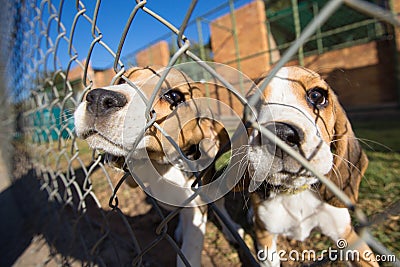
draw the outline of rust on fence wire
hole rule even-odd
[[[197,230],[204,231],[204,242],[193,244],[203,246],[200,264],[207,266],[231,264],[237,266],[258,266],[259,262],[253,226],[249,218],[250,192],[233,192],[233,188],[246,177],[248,140],[247,129],[257,130],[263,138],[297,161],[350,210],[359,225],[357,238],[344,248],[352,251],[362,240],[381,256],[391,257],[391,264],[400,266],[398,259],[370,230],[371,222],[361,208],[353,203],[343,191],[325,175],[315,168],[304,155],[280,139],[264,124],[257,121],[258,101],[279,70],[295,57],[311,38],[321,46],[327,35],[321,33],[322,27],[338,9],[344,7],[356,9],[365,16],[399,27],[399,18],[390,11],[369,2],[359,0],[327,1],[306,26],[296,27],[301,30],[295,41],[272,48],[271,38],[266,35],[265,46],[270,50],[249,55],[240,46],[236,30],[224,27],[220,18],[214,20],[213,30],[228,31],[233,36],[236,62],[226,62],[229,66],[205,60],[205,47],[199,47],[188,29],[194,22],[201,32],[201,21],[206,21],[209,14],[199,18],[192,17],[198,1],[192,1],[179,24],[175,25],[168,18],[172,15],[159,12],[144,0],[125,4],[130,11],[116,41],[102,32],[103,20],[120,18],[108,18],[104,1],[31,1],[16,2],[13,10],[15,34],[11,41],[13,61],[9,65],[14,101],[18,115],[16,141],[18,160],[24,163],[13,171],[16,178],[27,183],[32,191],[31,211],[36,211],[35,232],[49,245],[49,251],[41,263],[52,261],[60,265],[141,266],[197,265],[192,258],[194,249],[187,245],[179,233],[188,210],[197,210],[189,216],[202,216]],[[141,105],[128,107],[139,127],[127,127],[125,120],[115,121],[122,124],[120,131],[122,148],[128,142],[128,151],[111,154],[95,142],[90,144],[77,137],[76,120],[73,115],[82,103],[99,88],[107,88],[123,93],[129,88],[129,96]],[[172,51],[163,69],[143,68],[154,73],[153,79],[143,75],[133,81],[136,70],[130,71],[132,61],[127,57],[132,40],[128,34],[145,25],[139,22],[143,16],[165,29],[175,42],[176,50]],[[230,142],[221,144],[204,167],[204,156],[215,148],[202,140],[190,155],[182,148],[185,136],[177,138],[165,125],[165,121],[179,115],[191,117],[184,124],[190,124],[192,118],[198,119],[196,126],[218,121],[211,129],[223,126]],[[187,109],[185,114],[179,114],[179,103],[168,102],[175,115],[165,115],[162,108],[157,109],[160,96],[181,100],[182,94],[168,95],[164,85],[172,83],[171,76],[191,80],[202,90],[202,94],[183,104]],[[183,190],[159,192],[152,184],[152,166],[158,173],[162,160],[178,165],[182,171],[164,175],[191,177]],[[259,57],[261,53],[268,59],[269,74],[257,87],[254,82],[255,78],[238,71],[248,68],[246,60]],[[149,132],[159,134],[163,148],[163,160],[148,159],[139,155],[143,149],[143,140]],[[101,50],[111,69],[99,71],[92,68],[94,55]],[[218,91],[212,91],[212,86],[219,87],[231,102],[211,98],[213,94],[218,98]],[[215,9],[216,13],[225,8],[233,12],[235,1],[231,0]],[[232,12],[229,18],[230,24],[240,28]],[[206,177],[211,174],[220,174],[215,181]],[[83,51],[77,48],[81,41],[87,45]],[[150,59],[156,49],[149,46]],[[378,224],[383,222],[375,217],[371,223]],[[287,47],[280,57],[275,53]],[[272,19],[263,26],[278,22]],[[217,201],[225,197],[225,205]],[[188,107],[195,107],[192,115]],[[136,130],[134,138],[128,135]],[[204,139],[217,137],[203,135]],[[191,87],[188,95],[195,94]],[[90,136],[94,131],[81,134]],[[161,194],[173,193],[172,197]],[[231,216],[241,224],[232,221]],[[374,24],[377,32],[380,28]]]

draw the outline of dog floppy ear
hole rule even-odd
[[[208,99],[204,97],[204,86],[202,83],[194,82],[189,82],[183,85],[188,95],[185,103],[182,103],[181,110],[178,106],[177,113],[180,116],[173,116],[177,121],[178,126],[180,126],[179,145],[183,151],[187,151],[195,159],[199,162],[203,159],[207,161],[216,157],[222,145],[229,141],[229,137],[227,132],[215,116],[215,111],[212,104],[209,103]]]
[[[333,101],[335,117],[334,131],[331,145],[331,149],[334,157],[333,162],[333,166],[328,176],[350,199],[354,205],[358,198],[359,186],[368,165],[368,160],[366,155],[363,151],[360,144],[356,138],[346,114],[335,95]],[[332,192],[323,185],[320,188],[320,193],[326,202],[332,205],[340,207],[344,207],[344,203],[339,200]]]
[[[210,154],[209,156],[215,157],[217,152],[222,152],[219,150],[224,149],[224,152],[230,149],[230,139],[227,131],[224,126],[213,117],[219,112],[218,108],[213,101],[209,102],[204,100],[198,103],[198,108],[205,109],[201,112],[208,115],[208,118],[200,118],[198,123],[203,133],[204,137],[208,138],[216,144],[217,151],[214,150],[215,154]],[[210,83],[190,82],[190,89],[191,95],[193,99],[207,96],[212,100],[216,100],[209,96],[211,94],[215,91],[221,88],[226,91],[227,89],[215,84]],[[215,101],[219,103],[219,100]]]

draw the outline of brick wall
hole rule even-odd
[[[369,107],[397,103],[399,98],[396,88],[394,42],[388,41],[378,41],[332,51],[319,55],[308,56],[304,60],[305,66],[322,74],[339,96],[340,100],[347,109]],[[239,69],[251,79],[255,79],[266,73],[271,67],[269,53],[263,53],[269,50],[268,43],[272,50],[275,46],[274,40],[267,41],[267,30],[265,24],[266,17],[264,3],[257,0],[237,9],[234,13],[237,34],[238,50],[236,50],[235,41],[232,29],[232,18],[229,13],[213,21],[210,25],[212,51],[216,62],[224,63],[234,68]],[[170,57],[167,42],[161,41],[136,54],[137,66],[158,65],[167,65]],[[220,100],[231,107],[239,114],[244,109],[235,96],[225,89],[209,85],[204,91],[209,96]],[[93,88],[108,85],[115,74],[112,70],[97,71],[90,68],[88,73],[94,81]],[[82,70],[78,67],[70,72],[69,80],[76,76],[82,75]],[[394,1],[394,12],[400,13],[400,2]],[[396,37],[398,51],[400,51],[400,32],[398,29]],[[279,54],[274,53],[273,63],[279,58]],[[250,85],[244,84],[244,92],[249,90]],[[295,60],[288,63],[288,65],[295,65],[299,63]],[[238,56],[242,58],[239,67],[236,60]],[[239,81],[234,82],[236,88],[240,90]],[[235,81],[235,77],[228,77],[229,82]],[[223,113],[222,117],[232,115]]]
[[[91,65],[89,64],[88,68],[87,75],[93,82],[92,88],[96,88],[103,87],[109,85],[110,85],[112,79],[116,74],[114,70],[112,68],[108,69],[93,69]],[[82,67],[78,65],[76,67],[72,68],[69,72],[67,79],[74,84],[74,88],[77,90],[84,90],[82,82],[83,76],[83,67]],[[86,62],[84,60],[81,65],[85,66]],[[87,79],[87,83],[89,84],[89,79]]]
[[[393,43],[389,41],[378,41],[327,52],[323,54],[306,57],[304,61],[306,67],[316,71],[323,76],[338,95],[341,102],[347,109],[375,107],[380,105],[393,103],[397,101],[396,82],[394,69],[395,65],[393,54]],[[293,61],[288,64],[294,65],[298,64],[298,61]]]
[[[396,89],[395,68],[394,57],[390,54],[393,49],[391,41],[380,41],[355,46],[327,52],[323,54],[310,56],[304,59],[305,67],[312,69],[322,75],[338,95],[340,101],[347,110],[378,107],[384,105],[393,105],[399,102]],[[216,87],[209,86],[209,93],[210,97],[215,98],[230,106],[236,113],[241,114],[243,110],[243,107],[237,98],[231,93],[225,89]],[[287,65],[298,65],[298,60],[289,61]],[[244,83],[245,92],[249,91],[251,85]],[[240,88],[238,82],[232,84],[238,89]],[[222,116],[229,116],[229,113],[223,113]]]
[[[145,67],[146,66],[155,65],[166,66],[168,63],[170,58],[170,54],[168,44],[166,41],[161,41],[141,51],[136,54],[136,60],[137,66]]]
[[[116,74],[116,72],[111,68],[112,69],[98,70],[93,70],[93,82],[94,80],[93,88],[97,88],[106,86],[110,85],[112,79]]]
[[[214,61],[226,64],[235,68],[241,71],[252,79],[256,79],[264,72],[270,68],[269,54],[265,52],[270,49],[268,45],[267,36],[265,7],[263,1],[254,1],[234,11],[233,17],[229,13],[216,19],[210,24],[211,40],[211,45],[214,56]],[[236,26],[236,36],[233,34],[233,19]],[[275,41],[270,39],[271,48],[275,48]],[[235,36],[237,39],[237,48],[235,44]],[[236,61],[240,57],[240,64]],[[280,56],[275,53],[274,57]]]
[[[213,99],[216,99],[220,101],[217,106],[213,106],[213,109],[212,109],[217,117],[230,117],[235,115],[240,117],[242,116],[244,107],[240,100],[230,91],[227,88],[210,83],[207,86],[203,87],[204,96],[205,95]],[[252,88],[253,84],[250,80],[244,80],[242,83],[230,81],[231,85],[240,93],[241,87],[245,88],[244,93],[248,93],[249,89]],[[228,108],[224,106],[227,104]]]
[[[398,103],[399,98],[396,87],[394,52],[394,44],[390,41],[380,41],[327,52],[321,55],[310,56],[305,58],[305,66],[322,74],[336,91],[341,101],[347,109],[368,107]],[[245,74],[254,79],[266,73],[271,67],[268,53],[260,53],[269,50],[265,23],[266,17],[263,1],[255,1],[236,10],[234,16],[237,28],[237,36],[238,50],[236,50],[235,41],[232,29],[232,18],[229,13],[212,22],[210,26],[211,34],[211,43],[215,61],[220,62],[241,70]],[[393,1],[395,13],[400,14],[400,1]],[[218,96],[225,102],[233,97],[227,93],[223,93]],[[398,28],[396,32],[397,48],[400,52],[400,31]],[[298,61],[294,60],[286,65],[297,65]],[[275,48],[275,42],[270,39],[271,48]],[[238,55],[241,59],[240,65],[236,62]],[[274,54],[274,63],[280,55]],[[240,112],[241,108],[233,107]],[[234,100],[230,102],[237,104]]]

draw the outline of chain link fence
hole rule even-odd
[[[167,266],[176,264],[176,255],[188,264],[173,233],[182,207],[172,211],[163,209],[154,197],[139,188],[132,189],[124,182],[131,179],[129,174],[112,168],[102,152],[91,150],[85,142],[76,138],[74,132],[73,113],[86,93],[97,86],[89,69],[93,53],[102,50],[112,62],[114,74],[111,85],[120,79],[128,68],[128,59],[121,58],[123,49],[128,49],[127,36],[132,29],[144,26],[134,22],[137,16],[149,17],[176,36],[177,48],[171,56],[168,65],[173,66],[184,57],[186,61],[192,61],[210,77],[220,82],[240,99],[243,106],[255,106],[256,98],[251,98],[248,102],[238,94],[234,84],[230,84],[213,68],[201,59],[185,34],[197,1],[192,1],[181,25],[172,25],[166,18],[166,14],[159,14],[148,8],[147,1],[138,1],[131,5],[132,10],[115,49],[107,43],[107,36],[103,35],[98,18],[104,18],[103,2],[77,1],[73,2],[44,0],[40,1],[16,1],[9,8],[13,18],[13,28],[8,41],[11,61],[8,66],[9,78],[7,85],[12,97],[16,121],[14,136],[15,150],[12,171],[18,194],[25,197],[16,199],[22,212],[29,223],[31,236],[38,236],[49,248],[47,255],[42,255],[42,264],[54,263],[64,266],[78,265],[91,266]],[[211,215],[204,246],[202,264],[206,266],[231,264],[237,266],[258,266],[251,238],[247,235],[242,239],[220,209],[213,202],[208,207]],[[263,91],[277,71],[295,56],[320,27],[341,6],[357,10],[369,17],[377,19],[396,27],[400,26],[400,20],[389,11],[374,4],[358,0],[331,0],[316,12],[314,17],[301,31],[294,42],[286,49],[282,45],[283,54],[271,70],[269,76],[259,87]],[[323,175],[314,170],[310,163],[286,144],[278,140],[277,145],[295,157],[307,169],[317,176],[319,180],[353,211],[353,215],[360,224],[359,234],[378,253],[384,255],[395,255],[369,232],[369,220],[361,209],[352,205],[350,200]],[[242,218],[241,223],[251,232],[244,208],[248,208],[248,195],[228,193],[226,203],[235,203],[232,217]],[[228,228],[236,240],[236,246],[229,246],[218,229],[221,224]],[[249,124],[271,140],[276,140],[274,135],[250,119]],[[86,54],[79,54],[74,45],[83,39],[88,43]],[[83,75],[80,83],[75,82],[72,78],[77,68]],[[155,86],[154,93],[159,90],[160,84]],[[201,193],[195,190],[191,198]],[[399,266],[399,261],[390,263]],[[70,24],[66,25],[68,15]]]

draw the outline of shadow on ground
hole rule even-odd
[[[159,213],[153,208],[145,214],[129,217],[116,210],[105,210],[98,208],[93,198],[89,196],[85,197],[86,210],[78,209],[81,202],[71,202],[67,205],[51,199],[51,193],[41,189],[41,183],[34,169],[29,169],[10,186],[0,194],[0,215],[3,219],[0,223],[0,248],[2,252],[0,259],[0,266],[12,266],[29,245],[35,236],[41,235],[50,247],[50,253],[56,253],[61,256],[62,265],[67,266],[77,260],[83,263],[95,264],[101,266],[130,266],[138,251],[134,245],[136,241],[142,249],[156,240],[160,241],[142,256],[142,264],[146,266],[170,266],[175,264],[176,258],[176,253],[168,242],[155,233],[155,229],[162,220]],[[77,185],[82,186],[85,177],[83,169],[75,170]],[[177,224],[175,219],[168,225],[173,226],[165,233],[173,235],[170,230]],[[62,196],[65,192],[65,188],[57,188],[57,192]],[[74,195],[78,194],[81,189],[77,189],[71,186]],[[82,195],[74,197],[74,199],[82,199]],[[159,253],[161,248],[164,253]],[[44,262],[49,259],[43,259]]]

